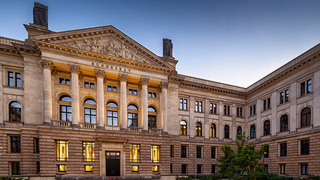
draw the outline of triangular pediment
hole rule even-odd
[[[135,62],[168,69],[174,69],[174,67],[160,57],[156,55],[120,31],[112,26],[105,26],[101,27],[85,29],[69,31],[59,32],[55,32],[48,34],[31,37],[32,41],[44,43],[61,47],[68,48],[78,51],[94,53],[100,55],[116,58],[122,59],[128,61]]]

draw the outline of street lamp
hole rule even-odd
[[[263,166],[264,172],[265,174],[265,169],[264,160],[265,156],[267,153],[268,152],[264,151],[263,160]]]
[[[195,179],[195,155],[191,153],[191,157],[193,158],[193,179]]]

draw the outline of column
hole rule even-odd
[[[236,117],[237,113],[237,108],[236,104],[232,104],[231,109],[232,123],[232,127],[230,127],[230,137],[232,140],[236,140],[237,132],[236,119],[237,115]]]
[[[210,105],[209,99],[204,99],[204,103],[203,107],[204,111],[204,115],[203,136],[207,139],[211,138],[210,137],[210,126],[209,119],[210,107],[209,103]]]
[[[49,124],[51,123],[52,115],[52,94],[51,75],[51,70],[53,69],[53,65],[50,61],[42,59],[40,62],[43,69],[43,106],[44,112],[43,117],[43,123],[45,124]]]
[[[97,69],[95,71],[97,78],[97,113],[98,127],[99,129],[103,129],[104,127],[104,118],[105,120],[104,111],[105,113],[104,108],[104,85],[103,81],[105,74],[105,72],[103,70]]]
[[[218,105],[217,103],[218,108],[219,118],[219,123],[217,127],[216,128],[218,131],[219,137],[217,137],[221,140],[225,139],[224,138],[224,105],[222,101],[219,101]],[[229,132],[230,133],[230,130],[229,128]],[[229,136],[231,135],[229,134]]]
[[[162,93],[162,120],[163,128],[163,132],[167,132],[168,131],[167,126],[167,119],[168,113],[167,100],[167,96],[168,82],[161,82],[160,87],[161,85]]]
[[[69,66],[71,73],[71,79],[72,97],[72,103],[71,101],[72,109],[72,125],[77,127],[78,126],[79,126],[80,111],[79,110],[79,79],[80,67],[77,65],[69,65]]]
[[[119,124],[121,125],[121,129],[126,129],[127,127],[127,87],[126,87],[128,75],[126,74],[119,74],[120,86],[120,111],[119,116],[120,114],[119,121],[120,121]]]
[[[140,82],[142,86],[141,99],[142,107],[141,105],[142,114],[143,130],[144,131],[148,131],[148,83],[149,79],[147,78],[141,78]]]

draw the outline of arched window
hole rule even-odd
[[[107,103],[107,125],[110,126],[118,126],[118,106],[115,102],[111,101]]]
[[[72,116],[71,101],[71,97],[66,95],[62,95],[64,96],[61,96],[59,100],[60,108],[60,120],[63,121],[71,122],[72,120]]]
[[[187,135],[187,125],[186,121],[182,120],[181,122],[180,120],[180,135]]]
[[[210,137],[216,137],[216,126],[213,122],[210,127]]]
[[[21,104],[15,101],[12,101],[9,105],[9,121],[21,122]]]
[[[197,122],[196,125],[196,136],[202,136],[202,124],[199,122]]]
[[[255,125],[251,125],[250,128],[250,139],[257,137],[256,136]]]
[[[264,136],[269,135],[270,135],[270,121],[268,120],[267,119],[264,123]]]
[[[286,115],[282,115],[280,119],[280,132],[288,131],[288,115],[284,114]]]
[[[84,119],[85,123],[96,124],[96,102],[92,99],[86,99],[84,102],[84,113],[85,117]]]
[[[307,127],[311,125],[311,109],[308,107],[304,108],[301,112],[301,127]]]
[[[229,134],[230,134],[229,131],[229,126],[227,125],[225,125],[224,130],[224,138],[229,138],[230,137]]]
[[[156,109],[154,107],[150,106],[148,108],[148,129],[156,129],[157,127],[156,114],[157,116],[156,112]]]
[[[243,127],[239,126],[237,128],[237,136],[242,136],[242,128]]]
[[[133,128],[138,128],[138,110],[137,106],[133,104],[129,104],[128,107],[128,127]]]

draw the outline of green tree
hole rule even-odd
[[[255,150],[256,145],[245,145],[245,143],[250,138],[247,136],[245,136],[245,132],[243,132],[242,136],[237,136],[236,144],[237,148],[235,151],[230,145],[223,145],[221,148],[225,155],[219,158],[218,159],[220,169],[219,173],[226,178],[235,178],[240,177],[246,174],[250,179],[254,177],[258,177],[262,174],[263,170],[263,165],[259,163],[268,145],[264,144],[260,150]]]

